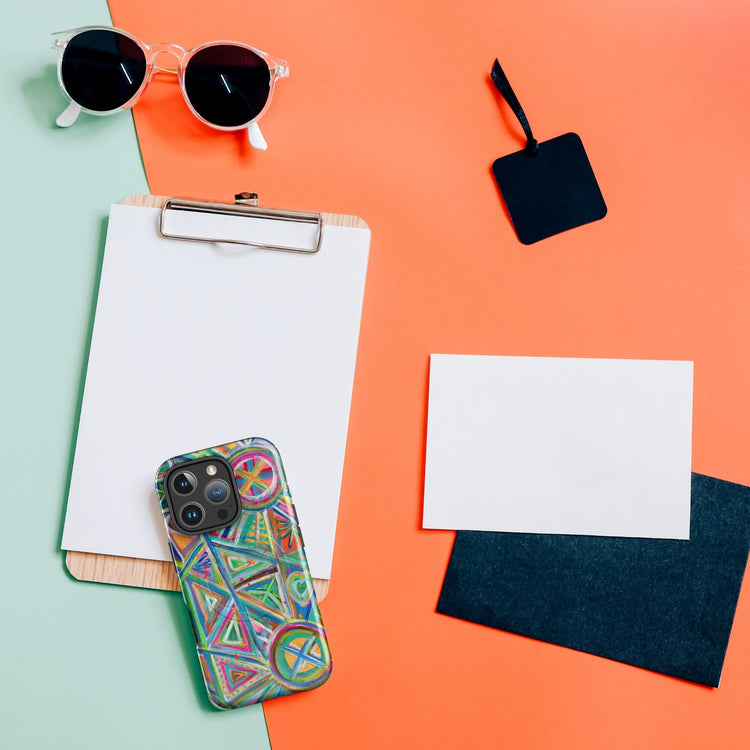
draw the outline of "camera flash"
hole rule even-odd
[[[217,473],[217,469],[215,465],[211,464],[209,464],[206,468],[206,472],[209,476],[213,476]]]

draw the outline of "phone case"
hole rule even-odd
[[[253,438],[171,458],[162,464],[156,476],[156,487],[183,596],[190,613],[200,663],[209,698],[215,706],[226,710],[318,687],[326,681],[331,671],[331,658],[316,599],[298,524],[278,451],[272,443],[262,438]],[[194,458],[221,456],[232,466],[240,500],[239,516],[229,527],[188,537],[174,525],[166,499],[164,481],[171,468]]]

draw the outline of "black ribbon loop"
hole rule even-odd
[[[491,73],[491,77],[497,89],[504,98],[516,116],[526,136],[527,140],[525,148],[526,153],[532,155],[538,153],[538,144],[533,135],[530,125],[517,97],[514,92],[507,77],[502,68],[498,60],[495,59]]]

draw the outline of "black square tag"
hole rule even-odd
[[[573,132],[539,143],[535,153],[524,150],[499,158],[493,164],[493,172],[520,241],[528,245],[575,227],[601,219],[607,214],[606,206],[580,137]]]

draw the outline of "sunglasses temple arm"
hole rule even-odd
[[[76,121],[81,111],[81,107],[73,101],[68,106],[59,116],[56,120],[56,124],[60,127],[69,127]]]
[[[56,120],[56,124],[60,127],[69,127],[76,121],[81,111],[81,107],[72,101]],[[247,127],[249,142],[253,148],[264,151],[267,150],[267,144],[257,123],[253,122]]]
[[[247,127],[249,141],[252,147],[258,150],[264,151],[267,150],[267,144],[257,123],[253,122]]]

